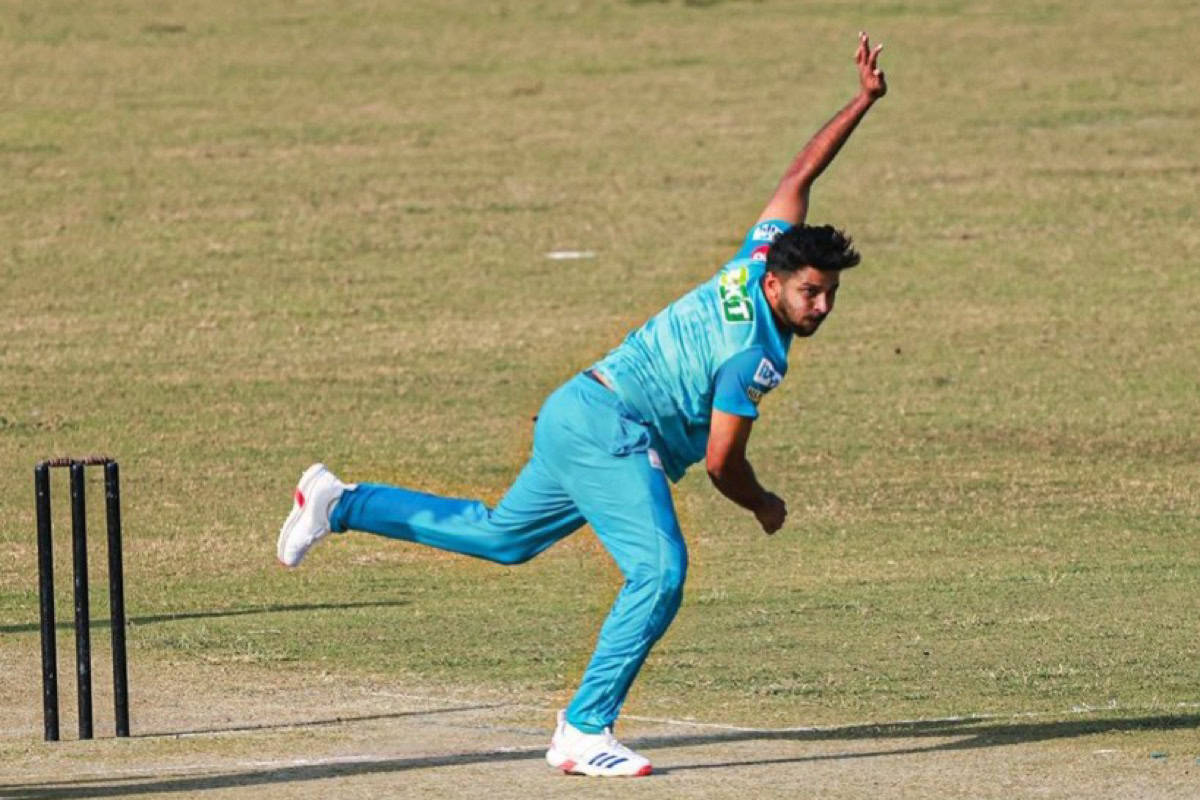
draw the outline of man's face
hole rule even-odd
[[[780,326],[798,336],[807,337],[815,333],[826,316],[832,311],[839,283],[839,273],[835,271],[821,271],[811,267],[805,267],[782,278],[768,271],[763,278],[764,293]]]

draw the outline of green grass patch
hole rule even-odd
[[[771,539],[694,474],[675,493],[693,560],[684,608],[639,680],[629,709],[761,724],[909,718],[977,712],[1061,711],[1077,704],[1165,709],[1195,701],[1198,467],[1196,168],[1194,53],[1199,29],[1194,3],[906,3],[672,2],[323,4],[208,2],[187,7],[47,2],[0,23],[0,172],[0,458],[11,478],[0,483],[0,647],[37,647],[31,466],[44,456],[104,450],[123,464],[131,655],[274,665],[565,695],[580,674],[619,577],[590,532],[582,532],[525,567],[507,569],[364,536],[339,539],[292,574],[273,567],[274,539],[299,470],[321,458],[345,476],[497,500],[527,454],[531,419],[548,391],[726,260],[796,148],[853,92],[853,35],[864,26],[883,42],[892,89],[816,188],[811,219],[844,225],[864,251],[822,336],[795,347],[789,380],[767,401],[750,453],[763,480],[791,503],[790,525]],[[60,568],[66,566],[66,483],[55,484]],[[550,262],[551,249],[595,250],[594,261]],[[95,577],[93,608],[104,613],[103,582]],[[60,570],[60,615],[70,607]]]

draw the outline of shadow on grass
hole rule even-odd
[[[645,737],[628,740],[632,746],[652,750],[756,741],[791,741],[795,742],[858,741],[877,743],[872,749],[735,761],[713,761],[674,765],[655,770],[657,775],[697,770],[905,756],[939,752],[949,752],[1071,738],[1109,732],[1192,729],[1200,726],[1200,715],[1188,714],[1031,723],[1014,723],[972,719],[914,722],[794,731],[724,731],[694,735]],[[522,761],[541,761],[541,747],[512,751],[478,751],[422,757],[341,761],[166,778],[143,776],[64,783],[0,784],[0,793],[13,800],[47,800],[51,798],[96,798],[165,793],[190,793],[241,787],[271,786],[317,780],[397,773],[412,770]],[[888,748],[877,745],[891,739],[906,740],[926,738],[951,740],[927,744]]]
[[[428,710],[381,713],[377,714],[337,716],[324,719],[250,725],[181,730],[177,731],[155,731],[135,734],[130,738],[180,738],[192,736],[292,729],[340,725],[352,723],[389,719],[491,709],[503,707],[503,703],[493,703],[451,707]]]
[[[232,617],[259,614],[390,607],[408,605],[410,601],[404,600],[339,603],[278,604],[240,608],[205,611],[188,611],[131,617],[126,621],[130,627],[176,621],[196,619]],[[41,629],[38,622],[16,624],[0,625],[0,633],[20,633],[37,631]],[[92,619],[91,628],[110,628],[110,620],[105,617]],[[56,629],[65,630],[74,628],[74,620],[56,622]]]
[[[919,721],[810,730],[752,732],[735,731],[689,736],[644,738],[635,743],[642,748],[680,747],[748,741],[884,741],[890,739],[953,739],[935,744],[793,757],[673,765],[668,769],[655,769],[661,773],[720,768],[911,755],[936,752],[949,752],[1032,743],[1114,732],[1187,730],[1200,727],[1200,714],[1167,715],[1153,716],[1017,723],[975,718]]]

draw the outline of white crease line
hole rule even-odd
[[[1105,713],[1161,713],[1169,711],[1171,707],[1125,706],[1112,704],[1103,706],[1077,705],[1066,711],[1052,712],[975,713],[967,715],[849,723],[826,726],[751,727],[726,723],[624,714],[623,719],[671,726],[714,729],[769,735],[796,733],[834,732],[862,728],[883,728],[907,725],[1013,719],[1029,719]],[[353,763],[401,757],[394,755],[347,756],[325,759],[274,761],[226,762],[220,764],[183,766],[177,774],[243,767],[275,769],[297,766],[335,765],[339,763]],[[531,703],[467,698],[444,697],[376,691],[368,695],[425,702],[442,706],[454,703],[492,703],[492,711],[507,708],[553,714],[559,709]],[[299,722],[248,730],[219,730],[158,734],[155,738],[191,738],[268,733],[275,730],[290,730],[321,727],[325,728],[351,724],[359,720],[349,718],[336,723],[313,723]],[[407,709],[417,718],[423,713],[455,714],[476,713],[484,709],[475,708],[449,709],[436,707],[425,709]],[[533,752],[543,749],[545,745],[496,747],[482,752],[493,753]],[[1174,709],[1200,709],[1200,702],[1177,702]],[[511,729],[485,725],[473,727],[516,733]],[[30,735],[28,729],[8,731],[22,737]],[[414,718],[413,723],[429,725],[437,723]],[[122,775],[117,772],[96,772],[95,775]],[[36,780],[40,775],[25,776]]]
[[[1098,706],[1080,704],[1064,711],[989,713],[973,713],[955,716],[919,718],[885,721],[874,720],[823,726],[794,726],[773,728],[751,727],[728,723],[622,714],[621,719],[675,726],[721,729],[749,733],[778,734],[845,730],[868,727],[888,727],[921,724],[963,722],[1008,719],[1027,719],[1117,712],[1122,713],[1141,713],[1168,712],[1171,707],[1125,706],[1113,704]],[[378,696],[443,703],[488,702],[459,698],[439,698],[401,693],[373,692]],[[552,714],[559,709],[521,702],[507,702],[496,700],[496,707],[529,710]],[[1200,709],[1200,702],[1177,702],[1174,709]],[[462,709],[459,713],[477,712],[481,709]]]
[[[623,714],[621,719],[672,726],[728,730],[747,733],[776,734],[846,730],[867,727],[882,727],[937,723],[965,722],[1004,719],[1028,719],[1117,712],[1124,713],[1149,713],[1170,711],[1172,707],[1126,706],[1109,705],[1101,706],[1078,705],[1064,711],[992,713],[974,713],[956,716],[918,718],[888,721],[877,720],[821,726],[753,727],[729,723]],[[489,703],[491,709],[469,708],[456,709],[439,707],[412,709],[407,708],[394,713],[407,713],[417,717],[423,714],[447,715],[477,713],[484,710],[517,709],[554,715],[559,709],[530,703],[472,698],[451,698],[412,694],[375,691],[369,695],[444,705],[454,703]],[[338,727],[364,721],[351,716],[338,720],[305,721],[287,722],[257,727],[152,733],[143,734],[145,738],[193,738],[258,734],[282,731]],[[3,737],[20,738],[28,736],[33,727],[0,730]],[[1177,702],[1174,709],[1199,709],[1200,702]],[[419,719],[412,719],[417,723],[424,723]]]
[[[1082,705],[1063,711],[992,713],[974,713],[958,716],[919,718],[890,721],[871,721],[825,726],[804,726],[773,728],[750,727],[718,722],[706,722],[623,714],[624,719],[670,725],[722,729],[750,733],[777,734],[807,732],[835,731],[869,727],[889,727],[920,724],[963,722],[1010,719],[1057,717],[1111,712],[1134,713],[1164,712],[1170,709],[1150,707],[1125,707],[1110,705],[1093,707]],[[1176,708],[1200,708],[1200,702],[1181,702],[1176,704]]]

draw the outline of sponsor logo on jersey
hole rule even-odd
[[[754,321],[754,308],[750,298],[748,285],[749,275],[748,269],[744,266],[723,270],[718,280],[718,293],[724,320],[730,323],[748,323]]]
[[[756,226],[753,231],[751,237],[753,241],[760,241],[773,242],[783,231],[778,225],[771,223],[763,223]]]
[[[753,249],[750,256],[751,260],[758,262],[766,262],[768,253],[771,245],[761,245]]]
[[[662,471],[663,467],[660,456],[654,448],[649,448],[647,451],[648,460],[652,468]]]
[[[767,391],[778,386],[782,379],[782,375],[778,372],[770,360],[764,357],[760,362],[754,374],[753,379],[754,383],[764,387],[763,391]]]
[[[759,404],[764,394],[764,391],[754,386],[749,386],[747,389],[747,395],[750,401],[756,406]]]

